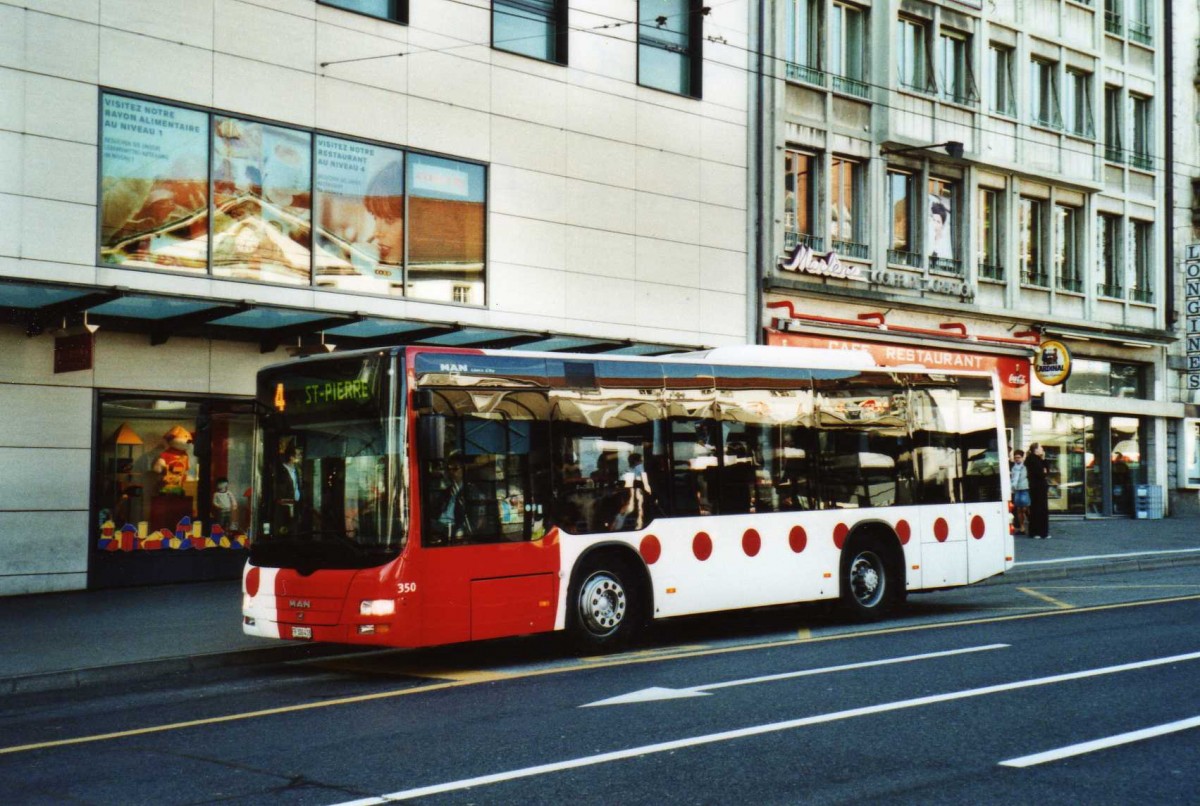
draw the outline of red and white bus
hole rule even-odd
[[[1008,471],[1000,402],[993,375],[874,367],[863,354],[787,348],[737,347],[659,358],[399,347],[300,359],[266,368],[259,373],[260,437],[253,539],[244,577],[243,626],[247,634],[273,638],[415,647],[567,629],[586,648],[622,646],[649,619],[838,598],[863,616],[881,615],[912,593],[969,584],[1010,569],[1014,549],[1007,516]]]

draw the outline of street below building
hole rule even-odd
[[[433,803],[553,803],[599,794],[622,803],[843,802],[868,798],[894,803],[1030,802],[1069,803],[1186,802],[1194,797],[1194,764],[1200,753],[1200,713],[1194,693],[1200,677],[1200,566],[1184,566],[971,588],[910,598],[906,610],[886,622],[856,625],[828,606],[787,607],[662,623],[629,653],[607,657],[576,657],[553,635],[420,651],[354,651],[301,661],[139,677],[67,691],[15,694],[0,698],[0,783],[13,803],[331,803],[417,798]]]

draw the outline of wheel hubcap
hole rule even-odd
[[[856,600],[865,607],[871,607],[879,603],[883,596],[884,590],[884,578],[882,572],[882,563],[879,557],[872,552],[863,552],[856,557],[851,565],[849,579],[851,590]]]
[[[597,574],[589,579],[583,586],[580,593],[579,606],[582,621],[589,631],[599,635],[609,634],[617,629],[625,615],[627,605],[625,592],[617,580],[606,574]]]

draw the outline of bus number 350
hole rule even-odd
[[[417,583],[413,582],[399,582],[396,586],[397,594],[415,593],[417,589]]]

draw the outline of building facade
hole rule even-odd
[[[751,4],[741,0],[709,8],[690,0],[463,2],[456,0],[0,0],[0,412],[0,595],[230,576],[244,563],[253,476],[253,384],[256,370],[295,352],[403,343],[652,354],[754,340],[747,195]]]
[[[1167,357],[1178,334],[1168,151],[1170,8],[1152,0],[891,1],[778,0],[763,21],[769,56],[760,64],[765,128],[759,147],[763,206],[766,298],[761,325],[769,342],[869,349],[883,362],[999,369],[1012,447],[1043,443],[1052,470],[1051,513],[1085,516],[1136,514],[1138,484],[1176,489],[1169,462],[1182,419],[1181,375]]]

